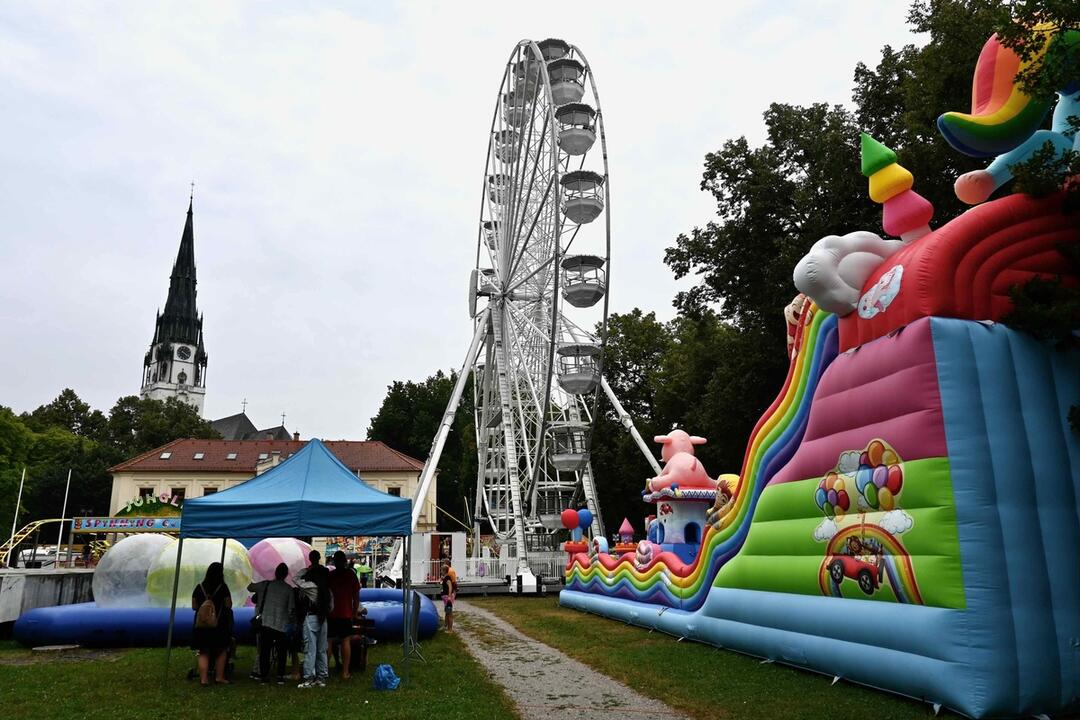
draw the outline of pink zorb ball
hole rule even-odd
[[[254,581],[273,580],[276,567],[283,562],[289,567],[289,575],[287,580],[290,584],[294,584],[295,575],[309,565],[308,556],[312,548],[308,543],[294,538],[267,538],[255,544],[247,553],[252,566]]]

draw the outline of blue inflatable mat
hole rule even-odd
[[[75,643],[85,647],[164,647],[167,640],[170,609],[161,607],[99,607],[94,603],[78,604],[34,609],[22,614],[14,624],[14,638],[26,647]],[[402,638],[402,594],[400,590],[369,589],[361,592],[361,603],[367,610],[367,617],[376,624],[371,636],[382,642],[400,642]],[[173,639],[175,648],[190,644],[195,612],[188,608],[177,608]],[[429,598],[420,595],[419,636],[423,639],[429,638],[437,631],[439,624],[437,610]],[[239,643],[254,643],[251,625],[254,607],[234,608],[235,628],[234,633]]]

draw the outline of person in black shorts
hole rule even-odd
[[[444,605],[445,625],[447,632],[453,633],[453,619],[454,601],[456,597],[457,588],[457,584],[454,576],[451,572],[450,563],[445,561],[442,566],[441,594]]]
[[[359,607],[360,584],[353,570],[349,567],[345,553],[339,550],[334,553],[332,561],[335,568],[329,575],[329,588],[333,598],[333,606],[328,618],[328,635],[331,654],[336,646],[340,644],[341,652],[342,679],[350,679],[351,641],[354,631],[354,623]]]

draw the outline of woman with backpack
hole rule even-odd
[[[198,666],[200,681],[203,686],[209,686],[209,667],[213,663],[216,683],[229,684],[225,677],[225,667],[232,634],[232,600],[230,591],[224,580],[223,564],[215,562],[208,566],[203,581],[197,585],[192,594],[192,607],[195,612],[192,646],[198,653]]]

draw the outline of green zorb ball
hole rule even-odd
[[[221,539],[187,539],[183,543],[177,599],[177,607],[189,607],[193,590],[203,580],[209,563],[221,561],[222,543]],[[228,540],[225,547],[224,576],[232,596],[233,605],[238,606],[244,605],[249,594],[246,588],[252,582],[252,569],[246,549],[242,544],[234,540]],[[178,542],[163,549],[149,570],[146,589],[150,604],[157,606],[170,606],[173,580],[176,569]]]

